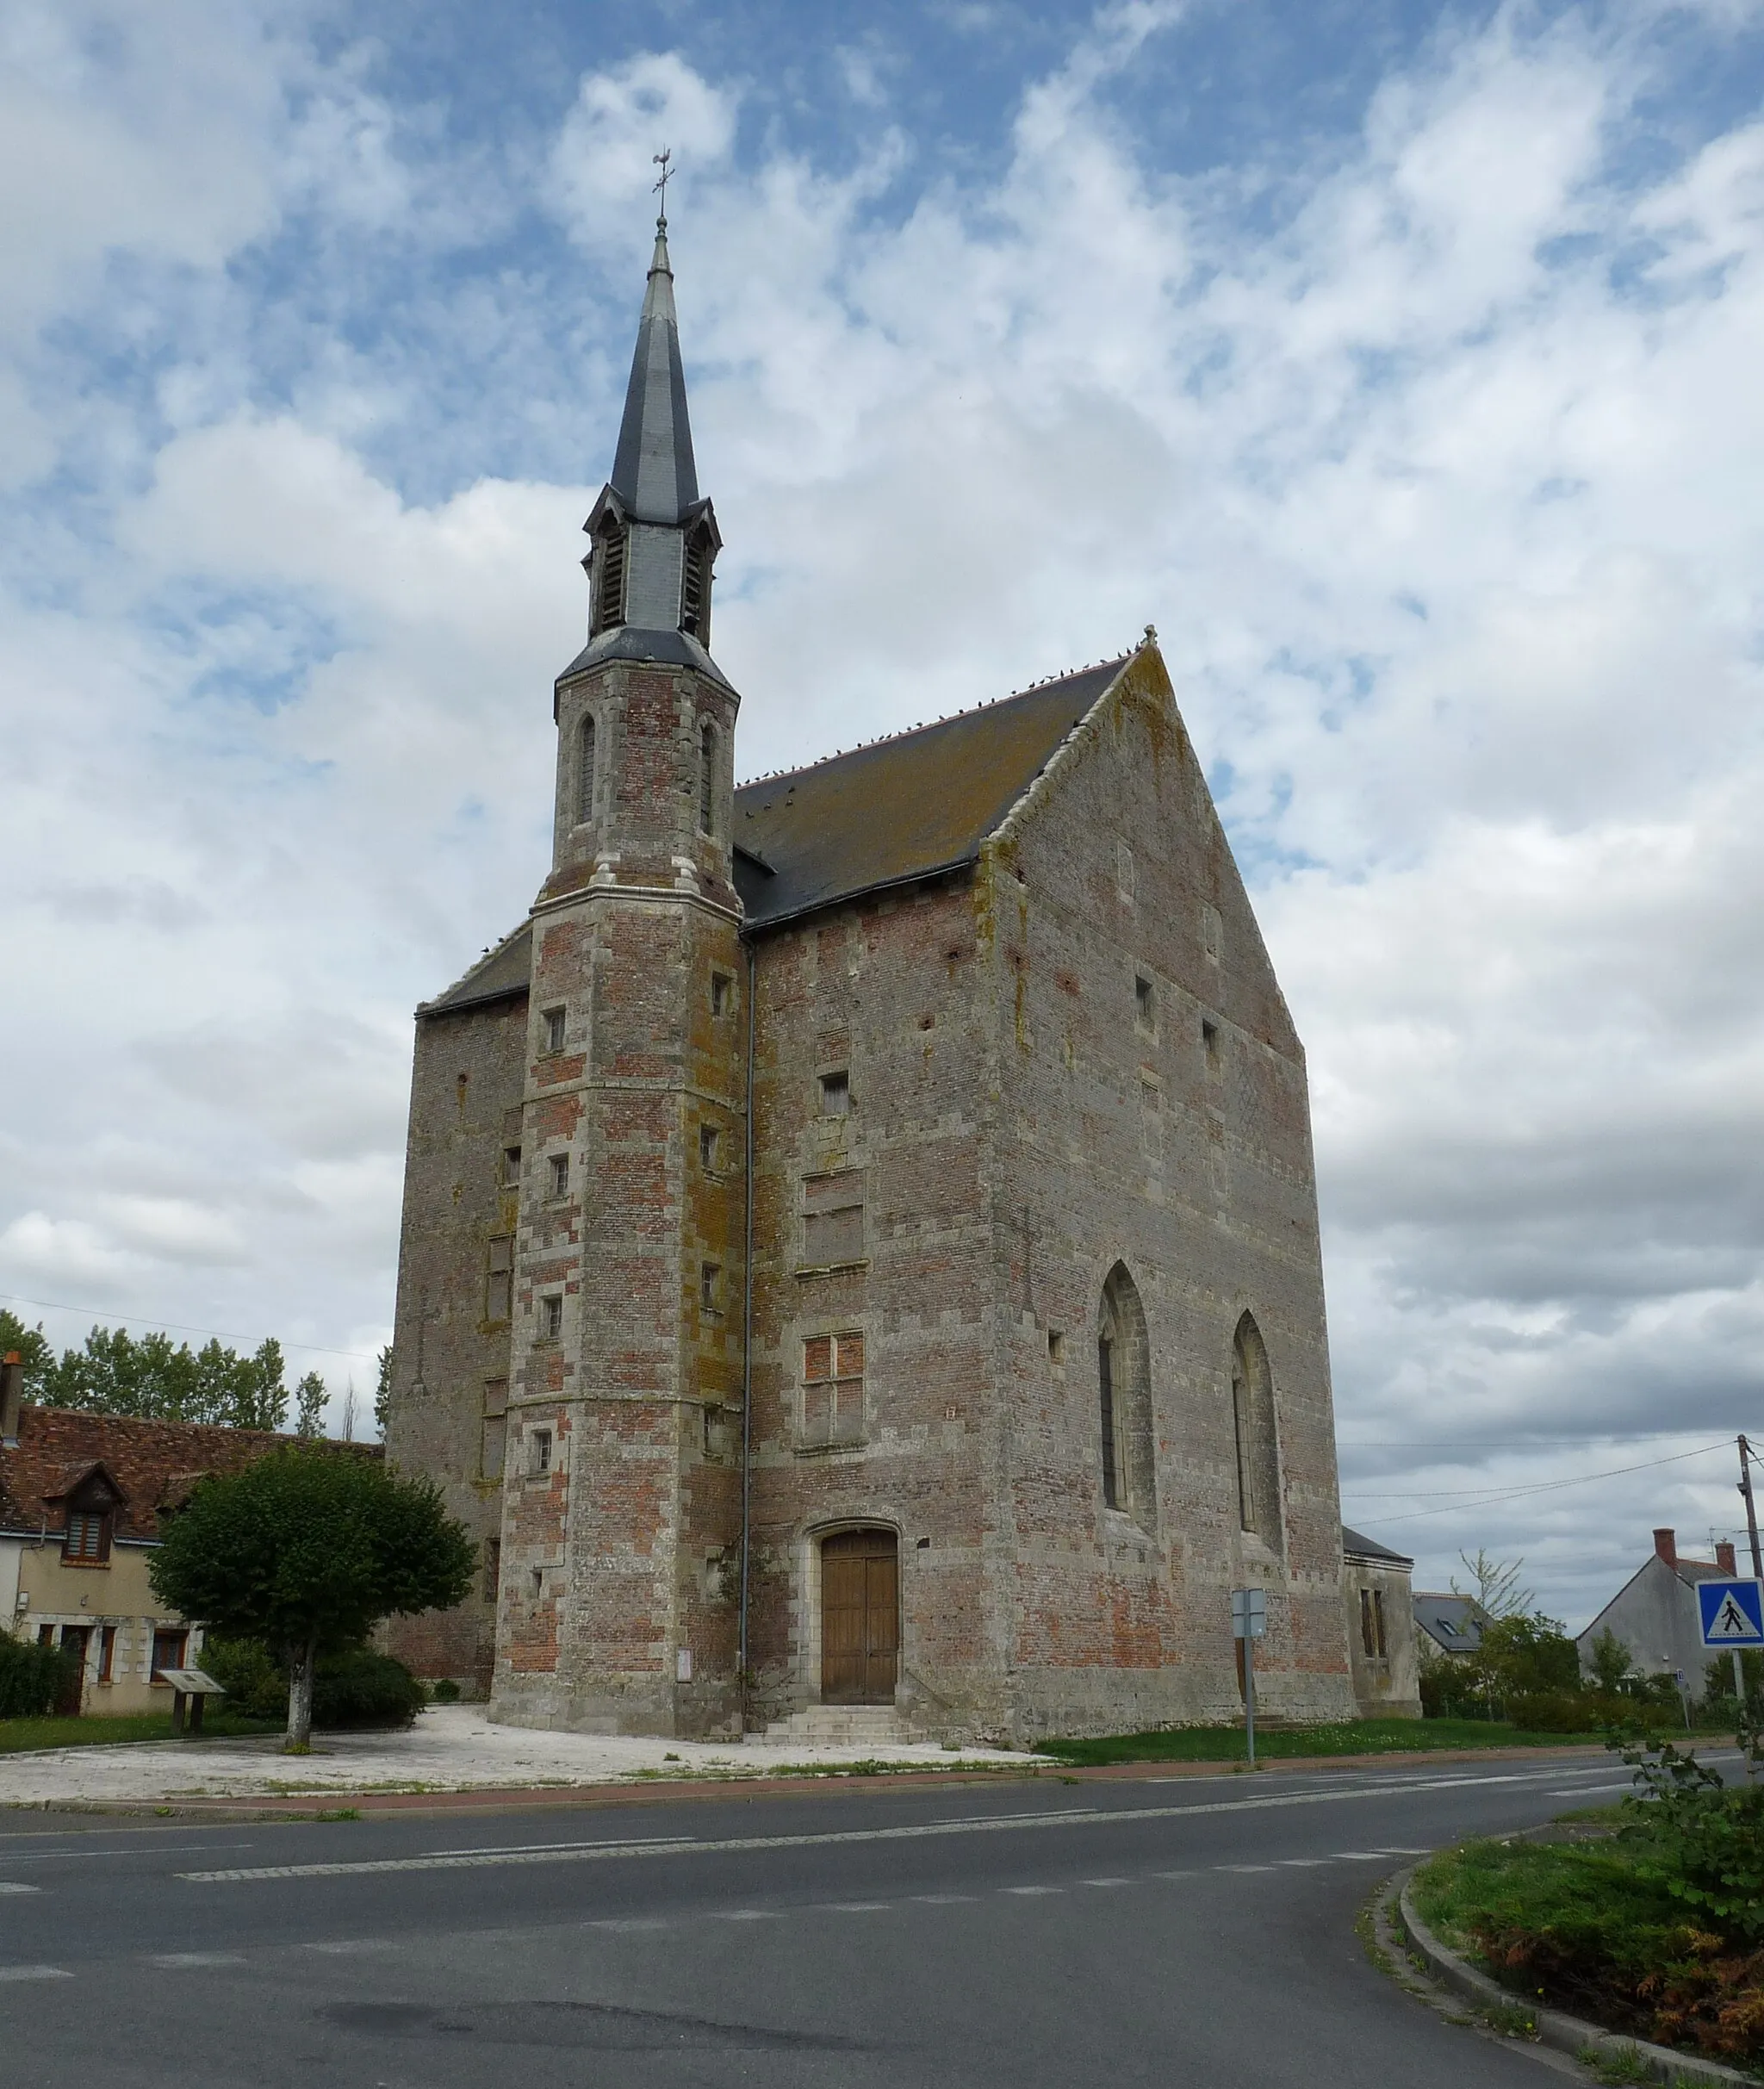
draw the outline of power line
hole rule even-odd
[[[229,1342],[252,1343],[253,1337],[202,1327],[134,1316],[137,1323],[152,1330],[201,1334]],[[283,1348],[306,1353],[320,1353],[363,1361],[376,1361],[374,1352],[345,1351],[338,1348],[275,1338]],[[83,1315],[91,1312],[96,1319],[103,1319],[103,1309],[27,1298],[20,1295],[0,1294],[0,1300],[13,1304],[22,1303],[44,1310],[60,1310]]]
[[[1544,1492],[1561,1490],[1701,1456],[1728,1448],[1731,1439],[1724,1439],[1721,1442],[1689,1452],[1568,1479],[1545,1483],[1491,1493],[1479,1500],[1455,1502],[1448,1506],[1402,1516],[1371,1519],[1375,1524],[1390,1525],[1457,1512],[1460,1508],[1484,1507]]]

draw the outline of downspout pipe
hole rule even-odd
[[[738,1680],[741,1731],[743,1736],[749,1731],[750,1656],[749,1652],[754,1274],[755,998],[755,949],[752,938],[744,938],[746,956],[746,1060],[743,1174],[743,1302],[742,1305],[741,1505]]]

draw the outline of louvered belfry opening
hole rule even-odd
[[[625,530],[614,523],[605,526],[597,535],[595,563],[596,574],[591,637],[621,625],[625,620],[625,586],[627,556],[627,538]]]
[[[710,640],[710,614],[714,549],[708,532],[701,527],[693,532],[686,546],[683,563],[680,628],[708,650]]]

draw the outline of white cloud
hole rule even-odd
[[[17,556],[0,659],[11,764],[0,859],[24,1015],[8,1036],[0,1265],[25,1290],[375,1348],[389,1307],[410,1010],[518,917],[544,867],[551,677],[581,638],[580,528],[597,456],[560,453],[552,478],[401,474],[396,428],[447,352],[475,370],[490,309],[533,301],[610,401],[592,439],[609,457],[662,141],[683,166],[673,241],[701,476],[724,523],[717,650],[743,693],[742,770],[797,761],[1119,649],[1155,618],[1311,1051],[1344,1434],[1351,1442],[1562,1439],[1531,1452],[1351,1452],[1350,1514],[1378,1531],[1404,1507],[1370,1495],[1568,1475],[1644,1456],[1621,1432],[1683,1426],[1686,1449],[1757,1413],[1761,1006],[1759,647],[1764,413],[1753,371],[1764,308],[1764,132],[1742,123],[1655,173],[1636,159],[1649,47],[1581,16],[1444,27],[1424,59],[1384,80],[1358,137],[1294,161],[1171,174],[1115,98],[1182,58],[1178,9],[1110,10],[1047,80],[1026,84],[997,177],[945,185],[889,102],[833,174],[760,110],[754,81],[701,73],[677,52],[619,56],[586,75],[526,196],[610,272],[612,313],[590,302],[562,241],[554,294],[536,258],[425,288],[426,333],[403,337],[342,258],[467,236],[447,203],[456,148],[381,88],[360,53],[322,67],[290,34],[219,34],[169,116],[148,108],[158,61],[127,36],[115,58],[39,10],[24,62],[49,125],[91,124],[102,178],[77,171],[60,227],[11,234],[32,316],[81,314],[109,255],[208,285],[148,409],[121,395],[99,488]],[[1551,1601],[1571,1610],[1657,1520],[1732,1517],[1731,1496],[1694,1461],[1591,1489],[1388,1526],[1441,1581],[1460,1541],[1531,1551]],[[224,264],[297,209],[314,221],[311,302],[259,342]],[[99,979],[110,1085],[98,1110],[65,1078],[69,1043],[90,1026]],[[39,459],[86,410],[28,367]],[[487,425],[562,410],[487,363]],[[339,346],[332,310],[371,314],[387,339]],[[512,152],[477,223],[515,219]]]

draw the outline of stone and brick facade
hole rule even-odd
[[[558,767],[553,865],[527,922],[419,1017],[388,1450],[435,1478],[485,1545],[484,1585],[459,1610],[395,1628],[406,1657],[487,1694],[500,1718],[603,1730],[733,1733],[829,1699],[891,1701],[912,1727],[952,1738],[1100,1731],[1235,1716],[1240,1700],[1227,1592],[1256,1584],[1269,1592],[1258,1696],[1270,1716],[1347,1717],[1353,1706],[1305,1061],[1156,645],[804,770],[733,786],[737,698],[708,653],[716,521],[695,486],[665,244],[658,241],[613,477],[591,518],[591,638],[557,684]]]

